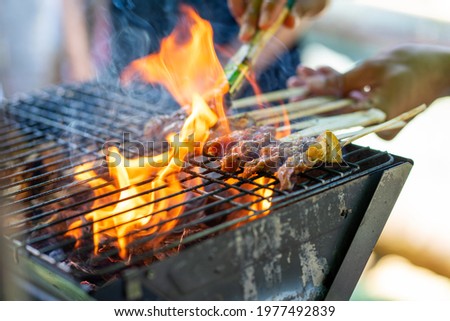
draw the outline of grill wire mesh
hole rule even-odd
[[[180,180],[185,198],[182,202],[170,205],[169,210],[178,207],[184,208],[173,229],[141,236],[143,231],[137,230],[129,233],[141,235],[128,244],[131,253],[126,260],[119,258],[117,246],[110,246],[118,239],[104,238],[99,254],[93,255],[94,250],[92,221],[84,219],[85,214],[91,213],[93,202],[113,197],[113,201],[106,201],[101,206],[116,206],[118,201],[114,196],[122,192],[124,188],[96,196],[86,182],[74,179],[74,168],[87,163],[97,175],[90,179],[104,178],[106,186],[111,184],[102,152],[105,142],[121,141],[125,132],[131,134],[131,140],[139,140],[146,121],[160,112],[150,103],[133,97],[118,87],[85,83],[58,87],[21,96],[4,104],[1,111],[0,126],[1,215],[7,230],[5,237],[13,244],[45,259],[82,280],[88,280],[100,284],[130,266],[146,265],[176,254],[191,245],[234,228],[251,219],[265,215],[265,210],[255,210],[255,205],[267,200],[260,190],[271,190],[272,212],[290,201],[293,197],[312,190],[326,187],[344,177],[363,171],[374,163],[378,164],[390,162],[390,155],[351,144],[344,152],[345,166],[319,167],[298,176],[294,191],[288,193],[277,189],[277,180],[272,180],[266,184],[259,183],[259,176],[246,179],[221,171],[217,162],[205,159],[201,156],[190,158],[183,169]],[[83,233],[79,242],[66,235],[71,222],[82,219],[83,225],[76,227]],[[165,239],[156,246],[146,246],[161,235]],[[150,178],[135,184],[145,186],[152,182]],[[170,218],[156,223],[162,226],[174,218]],[[121,150],[132,155],[134,150]],[[145,189],[144,193],[151,193],[152,189]],[[158,228],[149,225],[148,230]]]

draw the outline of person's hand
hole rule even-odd
[[[420,105],[432,103],[435,99],[450,94],[450,48],[426,45],[405,45],[380,54],[359,64],[348,72],[342,74],[328,67],[320,68],[316,70],[299,66],[297,70],[297,75],[288,80],[288,86],[307,86],[310,95],[327,95],[348,96],[358,100],[360,108],[375,106],[384,111],[389,119]],[[399,131],[380,132],[379,136],[385,139],[392,139]]]
[[[287,0],[228,0],[228,5],[232,14],[241,26],[239,36],[240,40],[245,42],[250,40],[257,30],[260,29],[264,30],[268,28],[274,23],[284,7],[286,6]],[[328,4],[328,0],[296,0],[291,12],[284,22],[284,25],[290,28],[294,27],[296,18],[317,16]]]

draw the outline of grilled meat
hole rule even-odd
[[[166,137],[171,134],[180,132],[181,129],[186,119],[187,115],[184,110],[181,109],[176,112],[172,114],[168,115],[164,115],[153,117],[145,124],[143,137],[145,141],[160,142],[166,140]]]
[[[304,152],[294,154],[287,158],[286,162],[278,169],[276,175],[280,183],[280,190],[291,190],[294,186],[292,179],[294,175],[302,173],[318,164],[327,163],[342,163],[343,160],[342,155],[342,151],[340,143],[336,136],[330,131],[326,131],[315,138],[313,142],[308,145]]]
[[[181,109],[171,114],[165,115],[161,115],[153,117],[144,125],[143,136],[143,141],[160,142],[165,141],[168,135],[180,132],[188,116],[185,110]],[[255,122],[250,116],[243,116],[238,118],[233,118],[228,120],[231,131],[245,132],[247,128],[251,128]],[[221,135],[221,131],[215,128],[210,133],[211,137],[217,137]]]
[[[280,189],[285,190],[293,189],[292,176],[296,174],[301,173],[319,164],[326,163],[342,163],[342,155],[341,146],[337,138],[331,131],[327,131],[316,137],[303,137],[291,142],[282,142],[272,139],[274,133],[262,128],[251,128],[244,131],[235,131],[228,135],[219,137],[205,144],[204,154],[208,156],[221,157],[221,169],[228,172],[235,172],[243,168],[242,177],[249,177],[258,173],[267,173],[277,176],[280,182]]]
[[[242,130],[237,130],[233,131],[229,134],[217,137],[205,143],[203,150],[203,155],[210,157],[221,157],[230,156],[234,154],[231,161],[233,164],[240,158],[252,160],[256,154],[255,154],[261,147],[266,146],[274,140],[275,134],[275,128],[271,126],[263,126],[259,127],[252,127]],[[231,160],[225,160],[228,164]],[[226,170],[230,172],[231,170]]]
[[[249,177],[257,173],[266,173],[275,174],[281,166],[285,163],[287,159],[296,155],[302,155],[308,148],[312,144],[316,141],[314,137],[305,137],[293,142],[276,142],[260,149],[260,156],[245,164],[243,168],[244,169],[243,176],[245,177]]]

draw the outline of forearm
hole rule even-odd
[[[414,77],[417,77],[416,81],[421,83],[423,97],[427,100],[425,103],[429,103],[438,98],[450,95],[450,47],[431,45],[411,45],[402,47],[397,54],[400,56],[405,55],[405,65],[413,66],[412,68],[415,72]]]
[[[437,60],[435,68],[440,72],[436,74],[435,85],[438,89],[436,93],[438,97],[449,96],[450,94],[450,47],[440,47],[437,52]]]

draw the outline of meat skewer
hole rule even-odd
[[[292,179],[294,175],[305,172],[306,170],[310,169],[319,164],[327,163],[330,164],[336,163],[337,164],[342,163],[343,159],[342,148],[338,138],[330,131],[328,130],[315,138],[313,143],[309,144],[305,151],[301,153],[295,153],[291,156],[287,158],[285,162],[281,165],[276,174],[279,181],[281,190],[291,190],[294,186]]]
[[[327,130],[335,131],[359,126],[363,127],[375,124],[379,124],[385,120],[386,116],[384,112],[373,107],[372,109],[360,111],[356,111],[351,113],[333,116],[318,118],[315,124],[302,129],[292,134],[281,139],[283,141],[294,141],[299,138],[307,136],[315,136]],[[293,124],[292,127],[297,128],[297,124]]]
[[[277,106],[274,114],[266,113],[265,119],[258,115],[256,116],[249,115],[255,120],[256,125],[265,125],[272,124],[283,123],[287,113],[290,122],[306,117],[328,113],[331,113],[351,107],[355,105],[354,101],[350,99],[341,99],[337,100],[332,100],[315,105],[310,106],[306,108],[302,103],[308,101],[306,100],[297,102],[293,102],[285,105]],[[270,109],[268,108],[262,110],[265,111]],[[322,98],[321,96],[316,98]]]
[[[233,131],[229,134],[217,137],[205,143],[203,150],[203,155],[210,157],[224,157],[226,154],[239,152],[244,154],[253,146],[255,147],[268,145],[275,136],[275,128],[272,126],[263,126],[259,127],[252,127],[242,130]]]
[[[159,115],[151,118],[144,126],[142,139],[146,141],[157,142],[164,142],[169,135],[180,132],[188,115],[183,108],[171,114]],[[232,131],[242,130],[256,125],[255,120],[250,117],[240,117],[238,118],[232,118],[228,119],[229,124]],[[213,130],[211,133],[212,137],[217,136],[221,132],[217,130]]]
[[[332,97],[314,97],[303,100],[273,107],[255,110],[248,112],[231,115],[227,119],[232,130],[246,129],[252,126],[256,126],[273,125],[285,122],[286,113],[290,122],[305,117],[329,112],[333,112],[353,105],[354,101],[350,99],[336,99]],[[145,124],[144,129],[143,139],[147,141],[158,142],[164,141],[168,135],[179,132],[188,116],[183,108],[171,114],[153,117]],[[304,126],[302,121],[294,126]]]
[[[221,170],[228,172],[235,172],[240,168],[245,169],[243,174],[246,178],[260,171],[271,173],[275,173],[280,166],[285,162],[287,158],[295,154],[303,153],[309,145],[315,143],[314,137],[319,135],[327,129],[334,130],[357,126],[364,126],[383,121],[386,115],[380,110],[373,109],[349,114],[322,118],[317,121],[314,126],[305,129],[309,135],[303,135],[293,134],[284,138],[279,141],[275,140],[275,128],[267,126],[250,128],[242,131],[235,131],[228,135],[218,137],[206,143],[203,154],[209,157],[221,157]]]
[[[289,190],[293,188],[292,177],[296,174],[304,172],[319,164],[326,163],[341,163],[343,159],[342,152],[342,146],[370,133],[395,128],[404,125],[406,120],[413,117],[425,109],[425,106],[420,106],[412,110],[386,122],[358,131],[351,137],[344,136],[345,140],[342,144],[335,134],[329,130],[325,130],[319,135],[310,129],[310,136],[302,136],[295,134],[288,136],[281,140],[274,140],[271,135],[266,136],[261,141],[261,132],[256,129],[245,130],[246,135],[230,135],[235,138],[235,143],[230,149],[225,149],[221,159],[221,169],[228,172],[235,172],[243,168],[242,177],[249,177],[257,173],[267,173],[275,175],[280,182],[280,189]],[[348,121],[343,121],[340,128],[337,124],[327,123],[330,128],[341,129],[359,126],[363,123],[367,126],[367,117],[359,118],[355,115],[354,122]],[[226,141],[219,137],[214,140],[215,145]],[[322,130],[324,126],[316,126],[315,130]],[[380,110],[372,116],[379,117]],[[238,140],[245,137],[251,141]],[[212,156],[207,150],[205,156]],[[251,135],[257,132],[258,138]],[[341,115],[347,117],[350,115]]]

